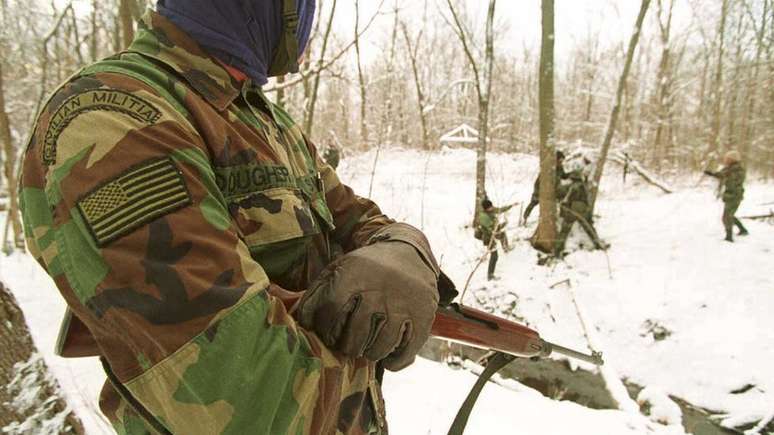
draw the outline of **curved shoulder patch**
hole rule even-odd
[[[120,113],[128,116],[139,122],[149,125],[157,123],[162,118],[162,112],[152,103],[138,96],[124,91],[112,89],[93,89],[67,98],[52,114],[44,138],[44,143],[42,153],[42,160],[47,166],[56,163],[56,145],[59,137],[69,124],[82,114],[93,111],[108,111]]]

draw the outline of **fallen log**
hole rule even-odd
[[[774,221],[774,211],[770,211],[768,214],[758,215],[746,216],[740,217],[741,219],[758,220],[770,220]]]
[[[667,194],[673,193],[674,191],[671,187],[662,181],[659,180],[642,166],[641,164],[622,152],[616,152],[609,157],[610,160],[626,168],[631,168],[647,182],[650,184],[655,186]]]

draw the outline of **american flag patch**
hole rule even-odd
[[[181,173],[169,157],[144,162],[89,193],[76,203],[78,208],[96,240],[98,246],[102,247],[159,217],[191,203],[191,199]]]

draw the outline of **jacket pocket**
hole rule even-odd
[[[229,211],[236,222],[241,236],[248,246],[259,246],[317,234],[322,231],[314,216],[312,207],[299,189],[287,187],[277,187],[249,194],[233,200],[229,204]]]

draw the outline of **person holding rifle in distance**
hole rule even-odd
[[[746,171],[741,161],[741,154],[737,151],[733,150],[726,153],[723,159],[723,168],[719,171],[704,170],[704,173],[715,178],[719,179],[722,187],[721,197],[724,204],[722,220],[725,231],[725,241],[734,242],[733,229],[735,225],[739,230],[738,236],[747,236],[749,232],[735,215],[744,197],[744,184],[746,176]]]

